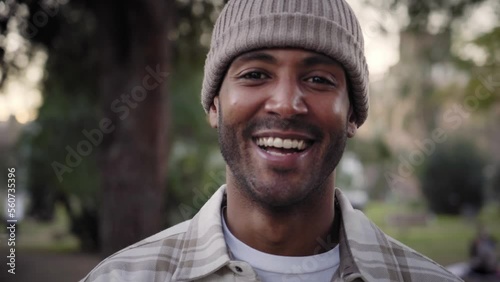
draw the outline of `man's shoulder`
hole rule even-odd
[[[385,233],[371,221],[365,217],[370,222],[375,235],[379,253],[385,265],[384,274],[391,281],[427,281],[456,282],[463,281],[445,268],[431,259],[393,238]],[[374,266],[366,264],[365,267],[369,268]],[[377,273],[376,269],[373,273]]]
[[[110,256],[97,265],[82,281],[88,282],[115,281],[156,281],[155,279],[161,278],[164,280],[172,276],[176,269],[178,264],[185,238],[185,234],[190,224],[190,219],[149,237],[121,250]]]
[[[354,209],[345,195],[338,188],[336,194],[340,208],[343,220],[348,252],[344,252],[345,256],[351,256],[361,275],[368,281],[443,281],[451,282],[463,281],[437,263],[393,238],[385,233],[362,212]]]
[[[398,264],[399,271],[403,276],[411,277],[413,281],[463,281],[441,265],[431,259],[393,238],[385,234],[391,248],[391,251]]]

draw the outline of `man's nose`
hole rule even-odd
[[[269,94],[270,96],[265,105],[265,110],[269,113],[273,114],[278,115],[283,118],[290,118],[299,115],[303,115],[307,113],[308,109],[306,104],[304,100],[304,93],[300,88],[296,80],[292,78],[287,78],[285,79],[280,79],[277,83],[276,87]]]

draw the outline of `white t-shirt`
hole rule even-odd
[[[239,240],[231,233],[226,224],[222,215],[223,229],[225,239],[230,251],[233,255],[234,259],[247,262],[253,267],[260,279],[264,282],[276,281],[283,282],[315,281],[319,282],[324,281],[331,281],[332,277],[339,266],[340,258],[338,245],[333,249],[327,252],[317,255],[301,257],[294,257],[280,256],[264,253],[252,248]]]

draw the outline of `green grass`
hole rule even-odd
[[[69,219],[63,207],[57,206],[54,219],[52,222],[46,223],[37,221],[33,219],[27,218],[20,222],[19,227],[19,231],[16,244],[20,250],[56,252],[61,253],[78,251],[79,247],[78,239],[69,233]]]
[[[476,233],[476,226],[477,222],[483,223],[496,238],[500,240],[500,208],[491,206],[484,209],[476,220],[468,220],[462,217],[444,216],[437,216],[429,221],[426,226],[401,227],[390,226],[386,220],[390,215],[399,214],[406,214],[414,212],[410,207],[395,204],[377,203],[371,203],[365,210],[365,214],[386,233],[401,242],[443,265],[447,265],[468,260],[469,245]]]

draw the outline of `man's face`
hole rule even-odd
[[[343,153],[347,137],[353,137],[356,131],[355,117],[349,102],[346,77],[342,66],[330,58],[320,54],[296,49],[268,49],[244,54],[236,58],[231,65],[223,81],[220,92],[210,110],[210,124],[218,129],[222,154],[228,165],[228,182],[235,185],[254,201],[265,206],[275,208],[293,206],[315,193],[320,193],[328,185],[333,185],[333,172]]]

